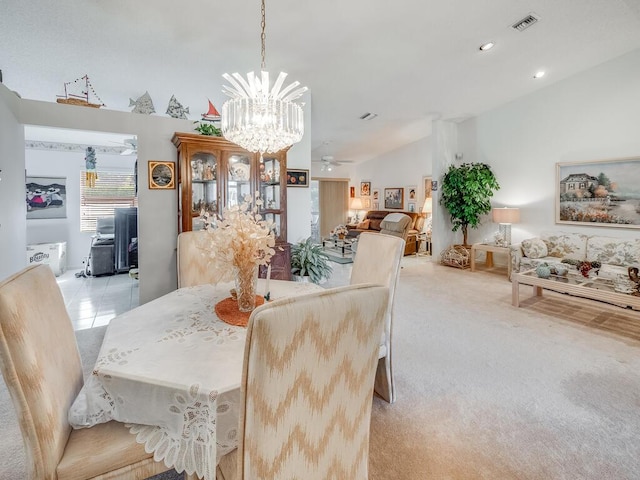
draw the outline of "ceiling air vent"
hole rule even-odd
[[[359,117],[362,120],[372,120],[378,116],[378,114],[374,113],[367,112]]]
[[[532,13],[515,23],[511,27],[518,31],[523,31],[533,25],[539,21],[540,17]]]

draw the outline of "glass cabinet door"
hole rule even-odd
[[[277,158],[264,156],[263,162],[259,164],[260,173],[259,174],[259,188],[260,196],[263,202],[261,213],[265,219],[273,222],[275,230],[276,237],[280,237],[282,208],[281,201],[281,189],[284,188],[281,184],[281,161]]]
[[[227,186],[226,203],[228,207],[234,206],[241,203],[246,195],[252,195],[251,182],[251,157],[240,154],[230,154],[227,160]]]
[[[209,214],[210,218],[216,215],[218,207],[217,175],[218,159],[212,154],[203,152],[199,152],[191,156],[191,170],[192,204],[191,208],[192,212],[192,230],[201,230],[204,225],[201,215],[205,212]]]

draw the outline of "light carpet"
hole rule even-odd
[[[375,397],[372,417],[370,453],[370,479],[532,480],[549,479],[630,480],[640,478],[640,342],[614,329],[602,330],[589,325],[588,319],[577,322],[571,316],[556,315],[553,309],[534,308],[539,302],[524,301],[524,308],[511,307],[511,286],[503,274],[463,271],[437,264],[424,257],[404,257],[397,295],[393,336],[394,362],[398,400],[392,406]],[[20,436],[5,387],[0,390],[0,416],[3,433],[0,437],[0,479],[23,479],[24,470]],[[551,307],[555,299],[563,304],[563,312],[574,303],[576,311],[594,312],[600,319],[617,315],[640,324],[640,313],[545,291],[544,301]],[[351,265],[336,265],[333,278],[323,286],[330,287],[347,283]],[[96,345],[82,345],[87,341],[80,330],[78,337],[85,359]],[[521,289],[521,300],[528,298],[530,289]],[[181,478],[172,472],[163,479]]]

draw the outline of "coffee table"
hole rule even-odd
[[[357,238],[347,238],[341,239],[337,238],[327,237],[328,238],[323,238],[322,243],[324,249],[330,249],[340,251],[343,258],[347,254],[353,254],[352,245]]]
[[[580,297],[604,302],[627,308],[640,310],[640,296],[615,291],[613,281],[597,277],[586,278],[578,274],[570,274],[563,276],[551,275],[548,279],[538,277],[534,269],[523,272],[512,274],[512,305],[519,308],[519,285],[532,285],[534,296],[542,296],[543,289],[545,289]]]

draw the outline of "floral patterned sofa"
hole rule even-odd
[[[518,244],[511,246],[512,272],[520,272],[535,268],[542,263],[553,265],[562,264],[562,259],[570,259],[586,261],[597,261],[601,263],[598,275],[603,278],[614,280],[618,274],[628,276],[628,266],[640,267],[640,239],[623,239],[601,236],[588,236],[580,233],[558,232],[544,232],[538,237],[527,239]],[[565,264],[564,267],[576,268]]]

